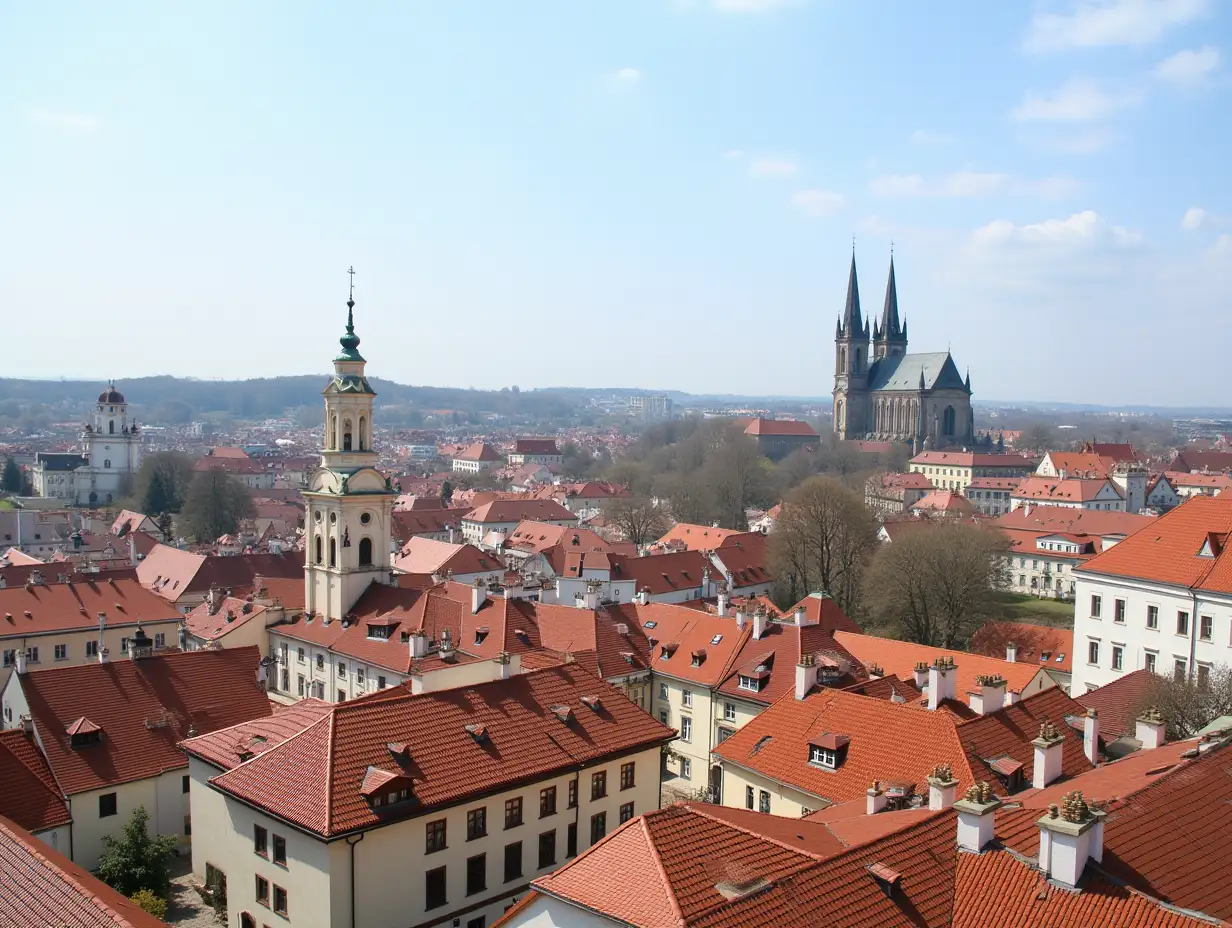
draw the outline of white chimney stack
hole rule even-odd
[[[1017,648],[1015,643],[1009,642],[1006,646],[1006,661],[1012,663],[1016,662],[1017,656]]]
[[[794,621],[796,626],[802,627],[808,624],[806,608],[802,604],[797,606],[794,612]]]
[[[1062,771],[1064,736],[1051,722],[1044,722],[1041,726],[1039,736],[1032,741],[1034,763],[1032,781],[1033,788],[1043,789],[1059,777]]]
[[[1088,807],[1078,790],[1065,795],[1060,806],[1051,804],[1048,811],[1037,823],[1040,829],[1039,869],[1057,882],[1072,887],[1077,886],[1085,870],[1088,860],[1102,861],[1104,811]]]
[[[795,695],[797,700],[805,699],[817,681],[817,668],[814,656],[809,653],[801,656],[801,662],[795,666]]]
[[[759,605],[754,611],[753,620],[753,638],[760,640],[765,633],[769,625],[769,618],[767,610],[763,605]]]
[[[995,832],[995,811],[1001,804],[999,799],[993,795],[987,781],[969,788],[964,798],[954,803],[953,807],[957,814],[957,842],[960,849],[978,853],[993,840]]]
[[[1084,753],[1092,765],[1099,765],[1099,746],[1100,726],[1096,708],[1090,707],[1086,712],[1083,722]]]
[[[98,621],[97,655],[99,663],[108,663],[108,653],[104,641],[104,635],[106,616],[106,612],[101,612],[97,613]]]
[[[928,669],[928,701],[929,709],[935,711],[943,701],[955,699],[956,681],[956,666],[952,657],[942,657],[937,659]]]
[[[412,659],[420,659],[426,656],[427,652],[427,635],[422,629],[411,632],[409,636],[409,644],[410,654]]]
[[[593,611],[598,609],[600,593],[602,586],[601,581],[593,580],[587,582],[587,587],[584,599],[584,608]]]
[[[957,785],[957,781],[953,774],[951,765],[946,764],[938,764],[927,778],[929,793],[928,807],[930,811],[939,811],[947,809],[954,805]]]
[[[977,690],[968,693],[970,709],[979,715],[987,715],[998,710],[1004,706],[1007,684],[1004,678],[996,675],[979,675],[976,679]]]
[[[495,678],[499,680],[509,680],[511,673],[511,661],[509,653],[501,651],[496,660],[496,673]]]
[[[928,679],[928,664],[922,661],[916,663],[913,669],[913,681],[916,688],[922,691],[927,687]]]
[[[1160,748],[1166,742],[1166,725],[1158,708],[1150,707],[1136,721],[1135,737],[1141,744],[1143,750]]]
[[[866,792],[866,814],[873,815],[884,810],[888,803],[888,797],[878,781],[874,781],[870,787]]]
[[[27,671],[27,650],[24,646],[16,648],[16,673],[23,676]]]
[[[716,613],[719,618],[725,618],[729,607],[730,595],[726,584],[720,584],[717,596]]]
[[[485,581],[481,578],[475,580],[472,589],[472,599],[471,604],[472,614],[476,614],[487,599],[487,591]]]
[[[649,589],[644,588],[638,592],[638,601],[640,605],[648,605],[649,601]]]
[[[735,619],[737,628],[742,629],[748,620],[747,614],[745,610],[745,606],[742,604],[735,608]]]

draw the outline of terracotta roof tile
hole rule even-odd
[[[1101,724],[1101,736],[1107,741],[1122,736],[1136,736],[1136,716],[1146,708],[1145,702],[1158,679],[1152,672],[1142,669],[1124,675],[1094,690],[1078,696],[1077,701],[1085,708],[1096,708]]]
[[[223,770],[231,769],[248,759],[276,747],[328,713],[332,704],[321,700],[309,698],[300,700],[291,706],[279,708],[271,715],[191,738],[181,743],[181,749]]]
[[[657,540],[661,544],[672,542],[683,544],[688,550],[711,550],[718,547],[728,536],[742,534],[735,530],[683,522],[678,522]]]
[[[79,629],[97,629],[99,612],[106,613],[108,626],[134,625],[139,622],[178,621],[180,614],[174,606],[146,590],[134,579],[113,579],[99,582],[89,581],[0,588],[0,637]]]
[[[464,521],[482,524],[518,523],[526,521],[577,523],[577,516],[552,499],[499,499],[487,503],[469,511],[464,517]]]
[[[1021,692],[1040,671],[1038,667],[1018,662],[1010,663],[1003,660],[959,651],[942,649],[888,638],[838,631],[835,635],[836,640],[866,666],[875,664],[904,680],[912,680],[916,663],[923,662],[931,665],[939,657],[953,657],[957,671],[955,694],[963,694],[975,688],[975,678],[980,675],[999,675],[1005,677],[1010,691]]]
[[[302,583],[304,563],[303,552],[290,552],[282,554],[202,555],[159,543],[138,566],[137,571],[140,584],[169,602],[175,602],[186,594],[191,596],[206,593],[213,585],[223,590],[251,586],[256,576],[297,579]]]
[[[66,824],[72,820],[67,803],[61,794],[45,758],[34,741],[33,736],[19,729],[0,731],[0,780],[5,786],[0,792],[0,815],[31,831],[40,831]]]

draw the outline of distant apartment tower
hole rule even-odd
[[[673,415],[673,404],[671,399],[665,395],[637,395],[629,398],[629,409],[644,421],[655,421],[671,419]]]

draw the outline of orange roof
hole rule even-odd
[[[291,552],[280,554],[204,555],[158,543],[138,565],[137,574],[142,585],[171,603],[186,595],[203,594],[213,586],[223,590],[251,585],[256,576],[298,579],[302,583],[304,564],[303,552]]]
[[[683,606],[654,603],[643,605],[634,603],[609,606],[606,611],[618,622],[622,622],[631,630],[638,627],[647,644],[650,664],[654,672],[716,688],[729,673],[742,644],[751,635],[752,623],[747,622],[741,630],[732,618],[723,618]],[[701,661],[694,663],[693,652],[701,652]]]
[[[921,662],[931,665],[938,657],[954,658],[957,676],[955,694],[959,698],[976,687],[975,678],[980,675],[999,675],[1005,677],[1010,691],[1021,692],[1040,671],[1038,667],[1021,663],[1009,663],[1004,660],[950,649],[944,649],[898,640],[840,631],[835,633],[836,640],[866,666],[875,664],[904,680],[912,680],[915,666]]]
[[[1122,496],[1121,489],[1105,477],[1091,478],[1070,477],[1066,479],[1036,476],[1024,479],[1014,491],[1012,495],[1016,499],[1076,502],[1086,502],[1094,500],[1106,489],[1110,488],[1118,499]]]
[[[526,521],[577,523],[577,516],[554,500],[548,499],[498,499],[486,503],[466,513],[463,521],[485,524],[519,523]]]
[[[1089,510],[1050,506],[1038,506],[1030,509],[1020,508],[995,518],[992,523],[1001,528],[1031,530],[1045,534],[1062,533],[1105,537],[1112,536],[1124,537],[1154,522],[1157,517],[1118,511]]]
[[[471,544],[456,544],[417,536],[411,538],[402,548],[393,565],[396,570],[407,573],[430,575],[436,573],[443,575],[448,572],[460,575],[489,572],[503,573],[504,567],[502,562]]]
[[[755,418],[745,427],[745,434],[753,436],[780,436],[819,439],[818,433],[807,422],[796,420],[786,420]]]
[[[613,567],[612,580],[635,580],[637,592],[645,590],[652,595],[663,594],[700,588],[704,572],[709,572],[713,581],[717,582],[721,577],[704,554],[697,550],[686,550],[670,553],[640,557],[612,556]]]
[[[769,705],[788,693],[794,693],[796,667],[804,654],[846,662],[850,669],[832,684],[838,687],[848,686],[868,678],[864,667],[838,644],[827,630],[819,625],[798,626],[780,622],[771,622],[760,640],[747,635],[733,661],[732,670],[720,686],[721,692]],[[739,688],[740,676],[756,676],[750,671],[765,668],[759,676],[761,688],[756,692]]]
[[[1049,668],[1062,673],[1070,673],[1072,669],[1073,633],[1072,628],[1057,628],[1024,623],[989,621],[977,630],[970,642],[971,652],[987,656],[1005,658],[1007,644],[1013,644],[1016,649],[1016,661]]]
[[[180,745],[189,754],[224,770],[233,769],[245,760],[271,749],[297,734],[329,712],[332,704],[313,698],[305,698],[289,706],[277,708],[274,714],[191,738]]]
[[[520,782],[545,778],[612,756],[668,743],[676,734],[630,702],[621,692],[572,663],[517,675],[508,679],[413,696],[400,689],[386,695],[333,705],[327,714],[289,739],[211,780],[217,788],[315,834],[331,837],[386,822],[390,813],[376,814],[359,791],[369,767],[396,773],[408,780],[414,800],[407,813],[448,806]],[[482,724],[487,734],[481,744],[466,729],[467,724]],[[407,745],[407,760],[393,756],[387,745],[394,742]],[[551,708],[562,704],[572,709],[571,721],[561,721]],[[600,696],[602,709],[598,712],[581,701],[584,696]],[[643,771],[641,776],[656,776],[658,769]]]
[[[1034,467],[1034,462],[1026,456],[1013,453],[1000,454],[959,451],[925,451],[912,458],[909,463],[940,466],[993,468],[998,467],[1021,469],[1030,469]]]
[[[1112,457],[1094,453],[1072,452],[1048,452],[1047,457],[1058,474],[1064,472],[1068,477],[1106,478],[1110,476],[1117,461]]]
[[[967,515],[974,512],[974,507],[962,494],[951,490],[933,490],[914,503],[910,508],[914,511]]]
[[[495,462],[501,460],[501,456],[487,442],[477,442],[467,446],[455,456],[456,459],[481,462]]]
[[[106,613],[108,626],[128,626],[143,622],[148,624],[178,620],[180,614],[175,607],[142,587],[135,579],[112,579],[102,582],[86,581],[0,588],[0,637],[42,634],[49,632],[98,628],[98,613]]]
[[[1122,736],[1136,737],[1136,717],[1145,707],[1148,694],[1159,683],[1159,678],[1151,671],[1140,669],[1123,675],[1096,689],[1076,697],[1085,708],[1093,708],[1097,710],[1101,723],[1101,737],[1109,741]]]
[[[683,543],[687,550],[710,550],[718,547],[727,538],[732,535],[741,534],[738,530],[678,522],[662,536],[657,540],[661,544],[671,542]]]
[[[823,592],[815,592],[807,595],[783,613],[790,619],[802,606],[808,623],[818,625],[826,631],[832,634],[838,631],[859,633],[863,631],[856,622],[847,615],[833,598]]]
[[[41,831],[69,823],[71,818],[67,804],[57,785],[45,758],[31,735],[19,728],[0,731],[0,780],[5,786],[0,792],[0,816],[11,820],[21,827],[34,831]]]
[[[560,546],[566,550],[575,550],[607,552],[613,550],[613,546],[591,530],[569,526],[553,525],[536,521],[525,521],[520,523],[509,533],[505,546],[507,550],[538,553]]]
[[[190,635],[209,641],[213,641],[257,618],[264,624],[266,607],[238,597],[226,597],[220,601],[217,610],[211,613],[208,601],[204,601],[185,616],[185,624]]]

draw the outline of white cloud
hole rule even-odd
[[[31,114],[33,121],[40,125],[73,135],[81,135],[92,134],[101,127],[101,120],[96,117],[88,115],[41,109],[36,109]]]
[[[1181,227],[1183,230],[1192,231],[1198,230],[1208,219],[1208,215],[1206,211],[1199,207],[1191,207],[1185,213],[1181,221]]]
[[[790,200],[791,204],[801,209],[810,216],[820,217],[832,214],[842,208],[844,199],[842,195],[832,191],[817,189],[804,189],[794,192]]]
[[[738,149],[731,149],[724,153],[723,157],[727,160],[742,160],[745,156],[745,151]]]
[[[1194,87],[1203,83],[1219,68],[1220,58],[1219,51],[1211,45],[1195,50],[1183,50],[1165,59],[1157,65],[1153,72],[1154,76],[1167,83],[1182,87]]]
[[[1076,192],[1079,183],[1071,178],[1060,176],[1035,181],[1019,179],[1003,173],[960,171],[931,182],[919,174],[891,175],[876,178],[869,184],[873,195],[885,197],[952,197],[963,198],[987,196],[1000,194],[1033,195],[1051,199],[1063,199]]]
[[[623,67],[612,73],[612,78],[616,83],[624,85],[634,85],[640,83],[643,78],[643,74],[639,69],[631,67]]]
[[[1190,23],[1204,16],[1212,5],[1208,0],[1070,0],[1070,10],[1065,13],[1037,12],[1024,42],[1027,51],[1040,52],[1104,46],[1139,46],[1149,44],[1159,39],[1170,29]]]
[[[775,176],[779,177],[792,176],[798,173],[800,165],[793,159],[767,156],[753,158],[749,165],[749,173],[755,176]]]
[[[1092,210],[1087,210],[1063,219],[1051,219],[1037,223],[1018,225],[1009,220],[997,220],[976,230],[972,237],[972,244],[978,248],[994,247],[1010,244],[1051,247],[1057,246],[1069,249],[1096,246],[1126,247],[1141,244],[1141,233],[1109,223]]]
[[[805,0],[713,0],[714,7],[721,12],[736,13],[762,13],[790,7],[802,5]]]
[[[1228,233],[1222,233],[1208,252],[1208,255],[1215,256],[1232,255],[1232,236]]]
[[[910,137],[911,144],[920,147],[938,147],[950,144],[953,140],[949,136],[930,130],[920,129],[914,131]]]
[[[1041,95],[1028,91],[1022,103],[1011,112],[1011,117],[1018,122],[1092,122],[1105,119],[1117,111],[1140,102],[1142,94],[1132,90],[1116,92],[1092,80],[1077,79],[1067,83],[1052,95]]]

